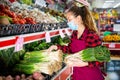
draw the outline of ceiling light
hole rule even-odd
[[[109,4],[108,3],[104,3],[102,7],[103,8],[108,8]]]
[[[115,1],[113,0],[111,1],[104,1],[107,3],[111,3]]]
[[[119,6],[120,6],[120,3],[116,4],[113,8],[115,8]]]

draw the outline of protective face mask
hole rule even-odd
[[[68,25],[70,29],[75,30],[79,29],[78,28],[78,26],[73,23],[75,22],[71,21],[66,24]]]

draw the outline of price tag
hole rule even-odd
[[[23,49],[24,38],[21,36],[19,36],[15,44],[15,48],[14,52],[15,52],[19,51]]]
[[[109,46],[109,48],[115,48],[115,43],[110,43]]]
[[[48,32],[46,32],[45,37],[47,43],[51,42],[50,33]]]
[[[113,27],[113,31],[115,31],[120,32],[120,24],[114,24]]]
[[[59,32],[60,35],[63,39],[65,36],[61,29],[60,28]]]
[[[35,5],[40,5],[42,7],[46,7],[46,3],[45,0],[35,0]]]
[[[72,34],[67,30],[69,29],[65,29],[66,34],[69,36]]]

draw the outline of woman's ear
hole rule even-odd
[[[82,19],[80,15],[78,16],[77,17],[77,21],[79,24],[82,23]]]
[[[77,20],[81,21],[82,19],[80,15],[78,17],[77,15]]]

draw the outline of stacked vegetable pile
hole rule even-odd
[[[62,12],[49,9],[50,8],[45,8],[45,13],[52,15],[54,17],[60,22],[66,21],[65,16]]]
[[[52,15],[48,12],[52,10],[50,10],[48,11],[47,9],[48,13],[45,13],[38,8],[36,8],[29,6],[25,4],[20,4],[16,2],[12,4],[11,8],[15,13],[20,15],[25,18],[26,17],[30,17],[34,19],[32,20],[34,20],[38,23],[55,23],[64,22],[62,21],[66,19],[62,16],[59,16],[59,18],[55,17],[54,14]],[[55,12],[58,13],[60,12]]]
[[[38,72],[40,72],[51,75],[54,73],[52,72],[56,72],[61,69],[62,65],[62,53],[63,52],[59,51],[48,53],[46,52],[48,51],[35,51],[31,52],[27,52],[24,57],[24,60],[20,61],[20,64],[16,64],[14,70],[14,71],[27,74],[31,74],[37,71]]]
[[[9,6],[5,6],[7,5],[0,4],[0,16],[6,16],[10,18],[12,23],[15,24],[36,24],[36,22],[32,19],[34,18],[29,17],[25,17],[25,19],[22,15],[16,14],[14,13],[16,12],[11,11]]]
[[[42,79],[43,80],[44,77],[53,76],[52,74],[55,72],[57,72],[61,69],[63,60],[63,55],[61,51],[57,51],[50,53],[48,53],[44,50],[47,49],[52,45],[55,44],[55,45],[60,44],[62,45],[68,43],[69,41],[70,40],[66,37],[62,39],[60,36],[57,36],[52,38],[52,42],[47,44],[45,40],[37,41],[32,43],[26,44],[24,48],[25,48],[25,49],[19,52],[14,52],[14,48],[5,49],[0,51],[0,79],[15,80],[38,80],[38,76],[40,80],[41,77]]]
[[[104,39],[101,39],[105,42],[120,42],[120,35],[116,34],[110,34],[112,35],[108,35],[102,38]]]
[[[52,38],[52,42],[50,43],[46,43],[46,41],[44,40],[38,41],[31,43],[25,45],[26,52],[27,51],[29,51],[25,54],[24,59],[25,60],[20,61],[20,64],[16,64],[15,68],[14,66],[14,71],[17,72],[28,74],[32,74],[33,72],[37,71],[47,74],[51,75],[54,72],[56,72],[61,69],[62,65],[63,57],[63,55],[61,51],[57,51],[49,53],[48,53],[44,50],[47,49],[52,45],[54,44],[56,45],[58,44],[63,45],[69,42],[69,41],[68,37],[63,38],[63,39],[59,36]]]
[[[98,47],[88,48],[83,50],[79,52],[74,54],[68,55],[67,56],[65,59],[65,61],[68,65],[72,63],[72,60],[76,59],[81,60],[86,62],[87,61],[88,62],[93,61],[106,62],[110,61],[110,51],[104,46],[96,46]],[[74,65],[74,64],[73,63],[73,65]]]
[[[27,76],[24,74],[14,76],[10,75],[4,76],[0,76],[0,80],[44,80],[45,78],[41,73],[37,72],[36,72],[31,75]]]
[[[57,44],[62,45],[68,45],[66,44],[70,42],[70,39],[67,37],[62,38],[59,36],[58,36],[51,38],[52,42],[50,43],[46,43],[46,41],[44,40],[34,42],[26,44],[25,47],[26,51],[29,51],[27,52],[32,51],[36,51],[48,49],[51,45],[59,45]]]
[[[13,68],[15,64],[20,62],[20,60],[22,60],[25,53],[25,50],[22,50],[18,52],[14,52],[14,48],[9,48],[11,49],[0,50],[0,74],[3,73],[4,74],[8,74],[10,71],[11,73],[11,71]]]

